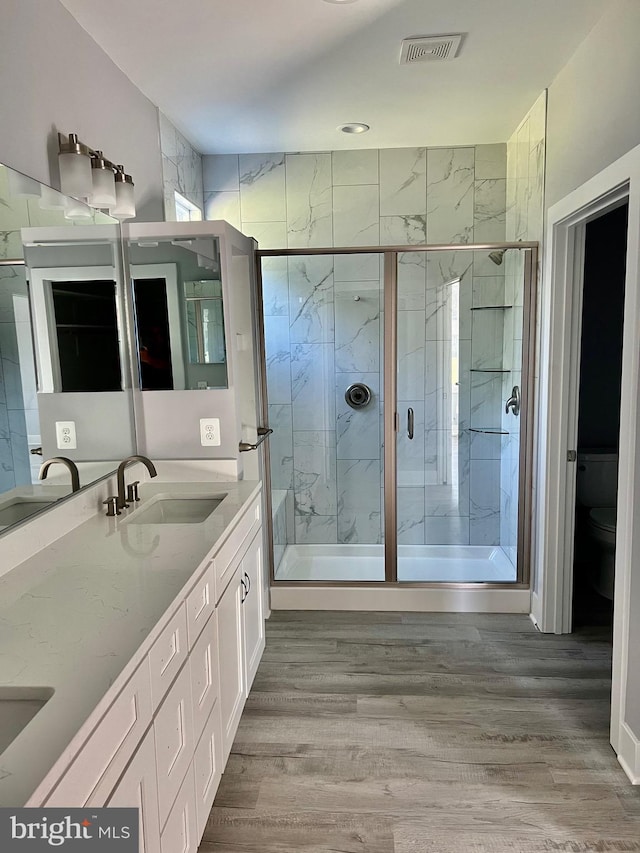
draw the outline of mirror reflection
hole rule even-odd
[[[228,387],[222,292],[218,237],[198,237],[186,239],[131,240],[128,244],[129,271],[133,292],[140,386],[143,391],[158,390],[202,390]]]
[[[112,471],[122,457],[135,450],[128,364],[125,339],[123,282],[118,221],[0,164],[0,532],[47,507],[79,488]],[[73,464],[54,462],[39,476],[44,461],[62,456]]]

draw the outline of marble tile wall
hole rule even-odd
[[[375,255],[271,258],[262,263],[270,420],[273,488],[288,490],[294,499],[294,543],[381,543],[383,522],[381,398],[382,340],[381,256]],[[487,253],[454,251],[426,256],[406,253],[399,256],[399,408],[414,408],[414,440],[399,436],[399,540],[401,544],[498,544],[500,533],[500,440],[467,431],[473,424],[500,426],[501,380],[482,383],[482,375],[470,372],[501,364],[503,319],[470,309],[504,299],[504,269],[487,261]],[[209,219],[224,218],[267,248],[473,242],[479,240],[503,241],[505,233],[506,146],[498,144],[462,148],[362,150],[309,154],[279,153],[204,157],[205,216]],[[371,405],[355,412],[344,401],[344,390],[355,381],[366,383],[374,393]],[[493,394],[489,402],[479,397],[482,390]]]
[[[177,129],[163,113],[159,112],[160,145],[162,157],[163,188],[165,221],[176,221],[175,196],[176,191],[193,203],[204,212],[203,177],[203,157]]]
[[[543,216],[546,116],[546,92],[542,92],[507,144],[507,194],[506,239],[510,240],[543,241]],[[517,553],[520,433],[521,419],[502,413],[502,427],[509,434],[504,439],[501,454],[500,497],[500,543],[515,566]],[[508,252],[505,257],[505,301],[515,306],[505,314],[504,345],[503,359],[505,365],[510,367],[511,372],[504,375],[503,390],[504,400],[509,396],[514,385],[522,386],[522,331],[524,292],[523,258],[520,252]]]

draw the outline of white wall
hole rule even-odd
[[[546,209],[628,151],[640,142],[640,112],[638,98],[638,87],[640,79],[640,52],[637,45],[640,32],[640,4],[635,0],[617,0],[600,20],[550,86],[548,101],[546,199]]]
[[[162,172],[157,109],[115,65],[57,0],[2,0],[0,35],[0,114],[3,120],[3,131],[0,137],[0,161],[45,183],[57,185],[57,173],[50,173],[50,164],[56,169],[57,132],[75,132],[90,146],[102,149],[111,160],[123,164],[135,180],[138,220],[161,220],[163,216]]]

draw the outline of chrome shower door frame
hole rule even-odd
[[[529,587],[530,577],[532,533],[533,423],[534,418],[536,307],[539,244],[535,242],[508,242],[452,244],[422,244],[401,246],[334,247],[295,249],[257,249],[256,254],[258,314],[261,324],[258,330],[260,340],[259,351],[263,364],[261,372],[263,417],[262,422],[268,427],[268,402],[265,357],[261,258],[302,256],[375,254],[383,256],[384,347],[383,381],[384,399],[383,415],[384,433],[384,545],[385,581],[335,581],[277,580],[274,575],[273,536],[269,534],[270,551],[268,555],[270,584],[276,586],[306,585],[323,586],[395,587],[524,589]],[[519,459],[517,569],[516,582],[443,582],[397,581],[398,544],[397,527],[397,434],[399,430],[397,391],[397,255],[407,253],[499,251],[515,249],[524,252],[524,274],[523,338],[521,392],[522,396]],[[264,444],[264,488],[267,518],[272,518],[271,482],[269,439]]]

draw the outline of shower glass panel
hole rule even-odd
[[[436,251],[399,256],[398,270],[397,359],[397,392],[399,424],[397,439],[397,580],[407,582],[516,582],[517,570],[520,417],[514,403],[504,410],[515,386],[521,388],[524,285],[524,251],[509,250],[490,259],[488,252]],[[402,274],[403,264],[409,262],[417,272],[414,277]],[[422,292],[414,283],[419,273],[426,286]]]
[[[269,425],[274,431],[269,440],[274,531],[274,571],[276,580],[351,581],[385,581],[382,506],[382,390],[383,338],[381,257],[380,253],[352,255],[317,255],[262,258],[262,281]]]

